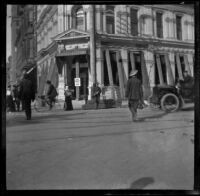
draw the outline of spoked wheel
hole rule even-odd
[[[49,106],[46,102],[42,102],[42,100],[38,99],[37,98],[34,102],[33,107],[35,110],[35,111],[40,112],[45,112],[49,111]]]
[[[161,109],[166,112],[174,112],[178,110],[180,106],[180,102],[178,97],[174,94],[172,93],[168,93],[170,94],[166,94],[162,97],[161,102]]]

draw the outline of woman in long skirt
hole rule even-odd
[[[72,92],[67,85],[65,88],[65,92],[64,93],[65,97],[64,110],[73,110],[72,99]]]

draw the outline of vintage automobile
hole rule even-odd
[[[153,92],[152,96],[149,97],[150,106],[154,108],[159,108],[166,112],[174,112],[178,110],[184,106],[184,104],[194,102],[194,92],[193,88],[194,87],[185,89],[177,85],[176,86],[164,85],[158,85],[153,88]]]

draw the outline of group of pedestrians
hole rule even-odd
[[[7,112],[17,112],[15,111],[19,112],[24,110],[24,104],[20,96],[19,87],[20,89],[19,85],[13,85],[13,89],[11,91],[11,86],[8,86],[8,88],[6,94],[6,108]],[[23,107],[20,107],[21,106]]]

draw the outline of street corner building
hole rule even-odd
[[[37,56],[36,60],[37,66],[37,86],[39,94],[43,94],[46,90],[45,80],[51,80],[58,90],[59,95],[59,99],[64,99],[64,85],[71,86],[74,90],[74,97],[78,100],[85,99],[92,100],[92,85],[97,82],[102,89],[101,100],[112,99],[117,100],[121,100],[125,99],[125,90],[130,71],[133,69],[138,69],[138,77],[142,81],[145,100],[149,97],[154,86],[159,84],[164,85],[175,85],[178,78],[183,78],[183,71],[186,70],[193,76],[194,57],[194,9],[192,5],[36,5],[36,21],[37,49]],[[79,85],[76,85],[76,80],[79,80]]]

